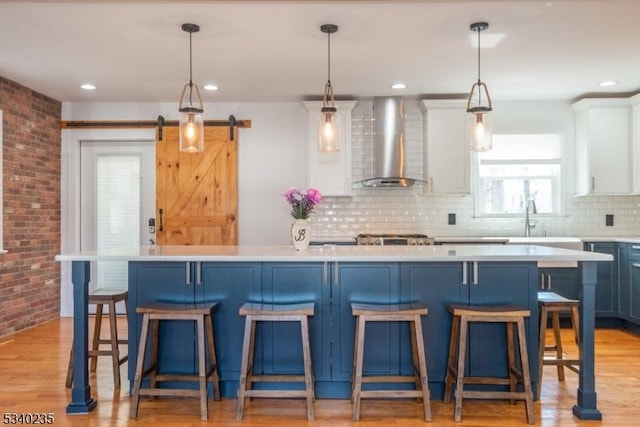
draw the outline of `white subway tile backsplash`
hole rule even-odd
[[[368,232],[383,232],[424,233],[434,236],[522,236],[524,232],[524,218],[511,219],[505,218],[494,219],[473,217],[473,196],[450,196],[430,195],[419,182],[415,187],[375,189],[354,187],[350,198],[326,198],[316,208],[312,216],[314,237],[327,238],[342,238]],[[558,218],[535,218],[536,225],[532,235],[565,236],[613,236],[640,235],[640,196],[592,196],[578,197],[568,196],[565,201],[565,216]],[[354,181],[371,178],[374,170],[373,139],[371,103],[359,102],[352,114],[352,177]],[[405,141],[406,158],[405,175],[423,180],[424,128],[422,112],[410,107],[407,111]],[[614,227],[605,226],[605,214],[615,214]],[[448,213],[456,213],[456,225],[448,225]]]

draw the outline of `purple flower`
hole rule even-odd
[[[314,207],[322,201],[322,195],[316,188],[310,188],[305,192],[292,186],[284,192],[283,196],[287,202],[291,205],[291,215],[296,219],[307,219],[312,212]]]

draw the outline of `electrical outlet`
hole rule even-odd
[[[448,224],[451,225],[455,225],[456,223],[456,214],[454,213],[449,213],[448,216]]]
[[[614,224],[614,215],[612,214],[606,214],[605,218],[605,222],[606,226],[613,226]]]

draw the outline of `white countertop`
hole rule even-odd
[[[154,246],[126,247],[59,255],[54,258],[59,261],[100,261],[104,260],[139,261],[182,261],[276,262],[330,261],[351,262],[447,262],[480,261],[611,261],[614,257],[606,254],[534,245],[487,245],[453,244],[444,246],[433,245],[429,246],[323,246],[311,247],[306,251],[298,252],[291,246]]]

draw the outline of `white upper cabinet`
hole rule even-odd
[[[470,155],[465,135],[466,115],[466,100],[438,100],[422,100],[425,121],[425,133],[424,178],[427,182],[429,194],[470,194]]]
[[[632,161],[632,192],[636,194],[640,193],[640,94],[629,98],[631,109],[631,149],[632,153],[631,157]]]
[[[631,111],[628,99],[618,98],[603,98],[601,99],[584,99],[572,104],[576,114],[576,195],[583,195],[592,194],[596,195],[629,194],[633,191],[632,187],[631,134]]]
[[[323,196],[351,196],[352,183],[351,162],[351,112],[358,101],[336,101],[340,123],[341,150],[333,152],[319,152],[318,147],[318,120],[322,106],[322,101],[305,101],[304,105],[308,111],[308,186],[317,188]]]

